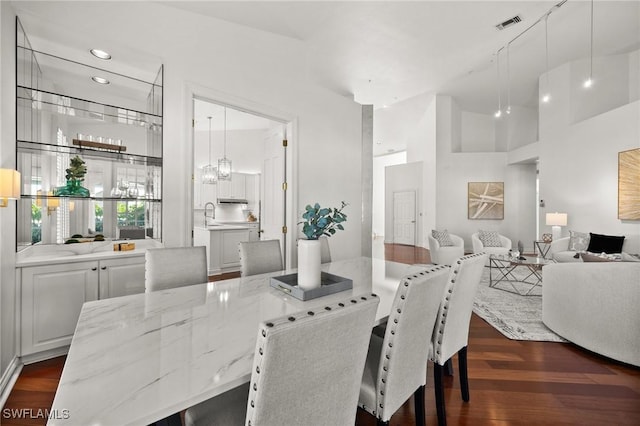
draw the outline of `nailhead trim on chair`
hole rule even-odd
[[[401,316],[409,286],[413,280],[433,272],[434,272],[449,268],[445,265],[441,265],[432,268],[404,278],[402,283],[405,285],[398,287],[403,291],[400,295],[401,305],[396,308],[396,313],[392,312],[389,318],[393,321],[387,321],[388,327],[388,331],[391,336],[395,336],[396,328]],[[385,389],[387,380],[387,376],[389,361],[393,355],[393,337],[389,338],[388,347],[382,360],[383,364],[383,373],[379,380],[378,387],[380,395],[384,396]],[[384,407],[382,403],[378,403],[378,407],[375,409],[368,409],[365,405],[361,405],[361,408],[369,412],[380,420],[378,408],[383,409]],[[382,351],[386,351],[384,347]]]
[[[277,330],[279,325],[285,324],[304,318],[305,314],[299,314],[296,316],[284,317],[264,324],[268,328],[260,330],[258,345],[258,353],[261,356],[256,367],[257,381],[254,382],[250,388],[250,409],[254,409],[255,405],[256,393],[260,385],[262,360],[264,355],[264,346],[268,333]],[[332,310],[334,307],[335,309],[346,306],[342,302],[336,304],[325,306],[323,310],[318,310],[315,312],[311,310],[306,312],[306,316],[321,315]],[[368,298],[361,295],[360,300],[366,301]],[[350,299],[352,304],[359,303],[354,299]],[[377,298],[376,294],[372,293],[370,297]],[[249,410],[246,417],[251,417]],[[251,420],[249,420],[247,424],[251,426]]]
[[[439,335],[442,335],[450,299],[456,280],[455,276],[459,273],[460,269],[465,261],[472,258],[484,255],[484,253],[476,253],[465,256],[461,258],[456,261],[455,265],[452,265],[454,277],[450,281],[447,285],[446,290],[446,294],[443,306],[442,307],[442,312],[439,320],[436,320],[436,324],[437,330]],[[440,355],[440,350],[439,346],[433,348],[436,355]],[[441,345],[441,341],[440,338],[437,342],[438,345]],[[435,357],[431,357],[431,361],[435,362]]]

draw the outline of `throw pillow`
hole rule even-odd
[[[568,250],[581,252],[586,250],[589,245],[590,239],[590,235],[587,233],[578,232],[574,231],[569,231],[570,235],[569,246]]]
[[[478,236],[484,247],[502,247],[502,243],[498,232],[494,231],[487,231],[479,230]]]
[[[447,230],[442,231],[432,230],[432,235],[434,239],[436,239],[441,247],[446,246],[454,246],[454,244]]]
[[[612,260],[606,257],[591,253],[581,253],[580,256],[584,262],[610,262],[614,260]]]
[[[590,239],[587,251],[594,253],[621,253],[624,240],[625,236],[614,236],[590,233]]]

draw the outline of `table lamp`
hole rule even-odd
[[[567,226],[567,213],[560,213],[556,212],[554,213],[546,213],[546,225],[552,226],[552,239],[553,241],[557,240],[561,238],[561,226]]]
[[[9,199],[15,200],[20,198],[20,193],[21,181],[20,174],[18,171],[11,169],[0,169],[0,207],[7,207]]]

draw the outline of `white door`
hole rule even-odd
[[[415,245],[416,225],[416,210],[415,191],[404,191],[402,192],[394,192],[393,197],[393,209],[394,215],[393,219],[394,231],[394,243],[398,244]]]
[[[280,245],[283,252],[283,259],[286,252],[285,247],[285,234],[282,232],[285,225],[285,192],[283,188],[283,183],[286,182],[285,173],[285,163],[286,147],[283,146],[284,132],[284,125],[279,124],[272,128],[265,140],[265,157],[262,170],[261,193],[260,224],[260,239],[265,240],[276,239],[280,240]]]

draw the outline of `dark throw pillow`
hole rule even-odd
[[[601,253],[603,252],[608,254],[615,253],[621,253],[625,237],[623,236],[614,236],[590,233],[590,237],[589,244],[587,251],[593,253]]]

